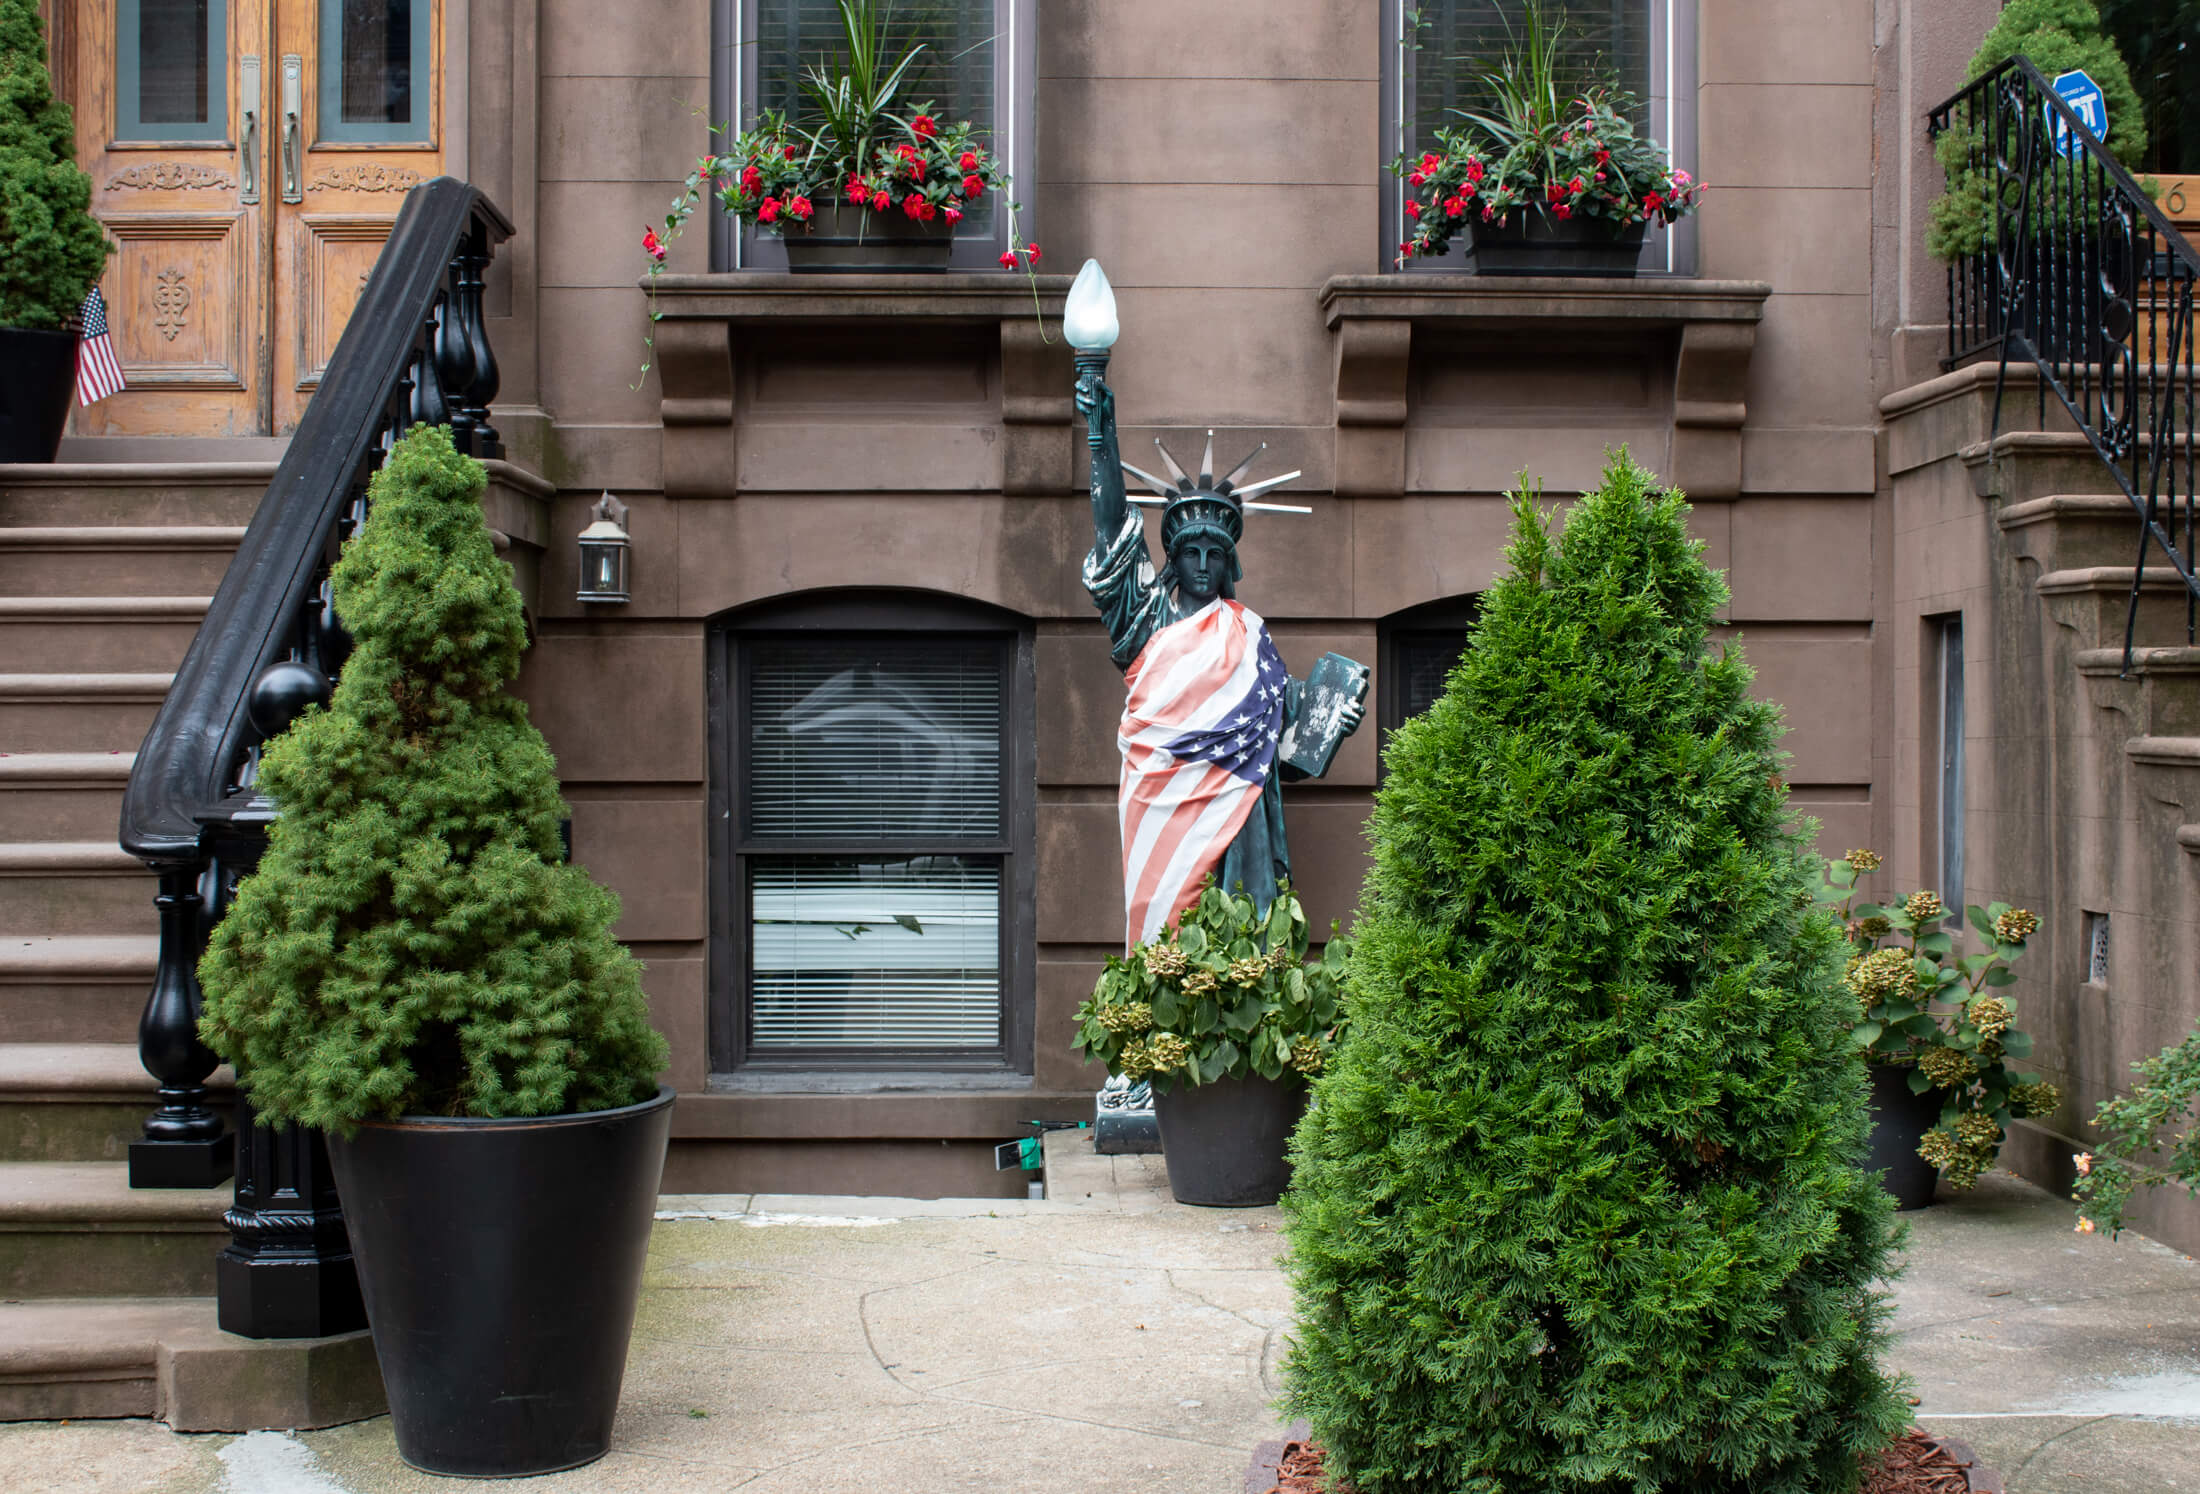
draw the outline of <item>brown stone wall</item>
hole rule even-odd
[[[1294,670],[1331,648],[1375,665],[1380,619],[1402,608],[1478,590],[1503,568],[1504,490],[1524,467],[1560,502],[1593,478],[1607,446],[1622,442],[1660,471],[1706,471],[1694,523],[1735,591],[1730,617],[1768,695],[1789,707],[1795,802],[1837,847],[1885,835],[1886,730],[1874,631],[1878,486],[1874,295],[1896,266],[1874,248],[1874,98],[1885,46],[1866,0],[1775,7],[1701,0],[1694,19],[1698,174],[1709,182],[1696,275],[1751,307],[1740,323],[1581,308],[1375,316],[1365,337],[1328,316],[1325,286],[1390,270],[1379,238],[1382,40],[1376,0],[1277,0],[1249,14],[1230,0],[1050,0],[1038,8],[1037,151],[1025,226],[1057,271],[1098,255],[1115,281],[1124,331],[1110,370],[1131,460],[1158,435],[1188,459],[1211,426],[1225,461],[1266,440],[1262,473],[1301,468],[1306,518],[1255,515],[1244,550],[1244,601],[1268,618]],[[696,311],[659,325],[662,369],[637,379],[645,321],[638,244],[703,145],[709,38],[705,6],[652,0],[606,27],[600,7],[552,0],[538,10],[539,120],[537,164],[536,367],[524,397],[547,413],[540,461],[560,489],[526,694],[561,758],[575,812],[575,853],[622,893],[684,1092],[706,1087],[709,1004],[726,983],[708,970],[706,628],[727,610],[820,588],[912,587],[990,602],[1032,620],[1038,669],[1038,966],[1032,1094],[986,1113],[985,1126],[1086,1108],[1097,1077],[1067,1052],[1068,1015],[1120,933],[1112,733],[1122,689],[1075,573],[1091,534],[1062,358],[1028,334],[1029,315],[893,296],[864,312]],[[744,1127],[757,1098],[727,1092],[723,1125],[684,1105],[682,1177],[733,1190],[786,1186],[805,1169],[844,1192],[886,1133],[854,1102],[769,1145]],[[1376,761],[1371,724],[1325,781],[1286,796],[1294,856],[1318,927],[1354,906]],[[634,602],[586,611],[571,602],[574,534],[605,487],[632,504]],[[709,300],[700,223],[672,251],[692,309]],[[971,1187],[967,1158],[895,1191]]]

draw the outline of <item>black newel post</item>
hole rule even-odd
[[[202,999],[195,972],[203,928],[196,870],[189,867],[163,869],[155,902],[160,914],[160,944],[156,974],[139,1027],[139,1053],[146,1069],[158,1083],[158,1107],[144,1124],[144,1138],[129,1145],[129,1181],[132,1188],[207,1188],[232,1176],[234,1140],[209,1105],[205,1081],[220,1062],[196,1035]]]

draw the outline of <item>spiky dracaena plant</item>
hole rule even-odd
[[[525,644],[520,598],[481,515],[484,468],[455,451],[444,428],[409,433],[373,481],[371,516],[347,544],[334,572],[334,605],[355,641],[328,710],[310,710],[265,750],[258,780],[281,809],[258,871],[244,881],[201,962],[204,1040],[239,1068],[241,1082],[264,1117],[345,1131],[365,1119],[406,1114],[525,1116],[610,1108],[648,1098],[666,1058],[666,1043],[650,1026],[637,963],[612,937],[618,899],[560,856],[561,803],[553,757],[519,701],[505,693]]]
[[[1511,574],[1486,595],[1470,648],[1438,703],[1394,736],[1372,823],[1374,853],[1349,966],[1348,1026],[1295,1136],[1288,1232],[1299,1325],[1287,1361],[1288,1398],[1358,1493],[1834,1494],[1858,1483],[1858,1456],[1900,1431],[1906,1408],[1876,1361],[1889,1308],[1873,1282],[1889,1269],[1895,1232],[1888,1195],[1857,1167],[1866,1130],[1863,1072],[1846,1034],[1840,931],[1812,905],[1816,868],[1784,809],[1777,711],[1748,697],[1751,674],[1734,651],[1707,652],[1707,631],[1728,593],[1685,534],[1686,504],[1620,454],[1554,540],[1528,494],[1517,496]]]
[[[98,222],[89,214],[91,180],[75,165],[72,112],[52,91],[39,5],[33,0],[0,0],[0,327],[58,329],[76,313],[105,264],[110,247]]]

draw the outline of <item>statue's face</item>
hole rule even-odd
[[[1186,602],[1203,606],[1218,596],[1228,573],[1230,547],[1211,537],[1195,536],[1179,545],[1172,557],[1177,578],[1177,590]]]

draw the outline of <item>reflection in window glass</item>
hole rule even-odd
[[[414,19],[412,0],[342,0],[340,120],[347,124],[405,124],[413,121],[413,82],[411,73]]]
[[[1463,126],[1460,114],[1490,111],[1493,97],[1482,75],[1499,69],[1508,55],[1524,47],[1527,0],[1436,0],[1409,9],[1408,47],[1415,119],[1410,135],[1414,151],[1432,148],[1436,129]],[[1650,0],[1545,0],[1543,12],[1547,20],[1564,19],[1564,54],[1574,88],[1598,82],[1616,84],[1644,102],[1651,96],[1652,17]],[[1639,106],[1634,121],[1643,128],[1648,113]]]
[[[139,0],[136,38],[138,62],[137,122],[145,124],[209,124],[209,66],[210,18],[209,0]]]

